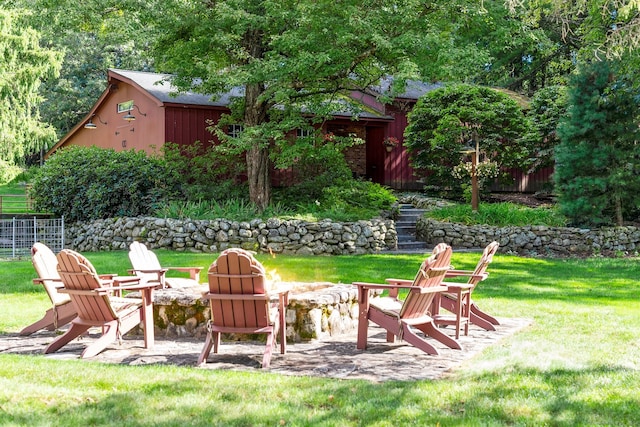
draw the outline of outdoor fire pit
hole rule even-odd
[[[358,315],[357,288],[349,284],[337,284],[325,282],[308,283],[298,282],[289,282],[283,284],[291,287],[286,315],[287,331],[286,335],[289,342],[302,342],[354,331],[357,327]],[[154,322],[156,335],[160,337],[200,337],[204,338],[208,321],[211,315],[208,302],[201,297],[208,289],[206,285],[198,287],[175,289],[163,289],[154,291]],[[226,338],[245,339],[245,337],[236,335]]]

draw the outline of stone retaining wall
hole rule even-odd
[[[640,247],[640,227],[609,227],[592,230],[576,228],[536,226],[520,227],[465,226],[458,224],[442,222],[427,218],[420,218],[416,225],[417,239],[434,245],[438,243],[445,242],[454,248],[480,248],[495,240],[501,244],[500,250],[530,256],[587,256],[600,254],[605,255],[613,253],[636,253]]]
[[[122,217],[73,224],[65,230],[66,246],[80,252],[90,251],[127,250],[131,242],[140,241],[151,249],[160,248],[182,251],[188,250],[197,252],[216,253],[230,247],[238,247],[259,252],[307,255],[331,255],[375,253],[385,250],[397,249],[397,236],[393,220],[380,218],[367,221],[340,223],[327,220],[316,222],[307,222],[299,220],[289,220],[269,219],[265,221],[257,219],[249,222],[240,222],[221,219],[211,220],[184,220],[143,217]]]

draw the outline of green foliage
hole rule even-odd
[[[196,141],[191,145],[180,145],[168,142],[163,145],[162,152],[163,157],[175,181],[180,183],[180,200],[185,200],[189,202],[198,202],[202,200],[214,200],[221,201],[227,199],[246,197],[246,184],[239,182],[238,178],[245,170],[245,166],[238,155],[220,154],[216,147]]]
[[[556,208],[546,207],[531,208],[511,203],[484,203],[479,206],[478,212],[473,212],[470,205],[466,204],[456,204],[428,211],[425,216],[441,221],[469,225],[487,225],[499,227],[543,225],[547,226],[562,227],[567,225],[567,219]]]
[[[59,52],[40,47],[39,34],[31,28],[20,25],[20,15],[15,11],[0,9],[0,160],[8,165],[22,164],[25,156],[46,147],[55,140],[55,130],[40,120],[39,108],[42,98],[38,91],[44,79],[56,77],[60,67],[61,60]]]
[[[68,221],[86,220],[122,216],[133,216],[150,214],[157,204],[174,195],[174,184],[162,159],[147,156],[144,152],[125,151],[119,152],[93,147],[89,148],[75,146],[56,152],[42,167],[34,179],[30,195],[34,200],[37,209],[65,216]]]
[[[409,152],[412,166],[422,173],[428,185],[450,193],[454,196],[460,197],[463,180],[452,177],[452,169],[464,161],[464,154],[460,152],[472,137],[474,131],[477,132],[480,152],[488,159],[496,163],[500,167],[526,167],[531,148],[524,144],[521,136],[528,132],[527,123],[518,104],[506,94],[490,88],[463,84],[453,84],[431,91],[421,98],[408,116],[409,124],[405,132],[404,144]]]
[[[15,6],[28,12],[22,19],[23,25],[34,28],[40,33],[43,44],[63,54],[63,65],[58,78],[46,80],[39,90],[43,100],[40,106],[42,120],[56,128],[58,138],[71,130],[86,114],[105,88],[107,68],[116,68],[149,71],[153,64],[149,48],[154,38],[153,33],[158,30],[149,23],[149,14],[156,8],[146,0],[115,1],[109,0],[88,0],[80,8],[75,0],[8,0]]]
[[[531,121],[536,140],[535,147],[532,156],[535,160],[530,169],[533,171],[539,168],[547,166],[552,166],[554,161],[554,150],[559,141],[557,134],[557,127],[561,118],[566,115],[567,105],[567,93],[565,86],[548,86],[536,92],[531,101],[527,114]]]
[[[290,164],[298,182],[281,190],[278,199],[287,204],[306,203],[322,199],[325,188],[350,180],[352,173],[342,153],[334,145],[331,141],[307,144],[303,142],[292,145],[284,153],[285,165]],[[294,158],[297,160],[286,161],[285,158]],[[295,156],[290,152],[295,150]]]
[[[17,176],[21,174],[22,168],[16,165],[12,164],[0,159],[0,185],[6,184],[14,180]]]
[[[249,221],[258,218],[266,219],[273,217],[288,217],[294,215],[292,211],[281,204],[272,204],[266,209],[261,211],[253,204],[243,199],[230,199],[219,201],[211,200],[194,202],[186,201],[173,201],[163,205],[154,211],[154,216],[160,217],[184,219],[218,219],[223,218],[228,220],[241,221]]]
[[[638,128],[638,97],[631,84],[632,76],[618,74],[617,64],[609,61],[598,61],[582,66],[579,73],[573,78],[569,90],[569,107],[567,117],[559,123],[558,132],[561,141],[556,150],[556,170],[554,178],[562,212],[576,225],[589,226],[623,224],[624,219],[637,215],[640,204],[640,147],[637,143],[639,137]]]

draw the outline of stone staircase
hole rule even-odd
[[[416,241],[416,223],[418,218],[422,216],[426,209],[419,209],[410,204],[399,204],[399,215],[395,223],[398,242],[398,252],[424,252],[428,250],[426,242]]]

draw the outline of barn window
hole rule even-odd
[[[231,124],[233,125],[228,125],[227,130],[227,135],[233,138],[235,138],[239,137],[243,130],[243,126],[239,124]]]

